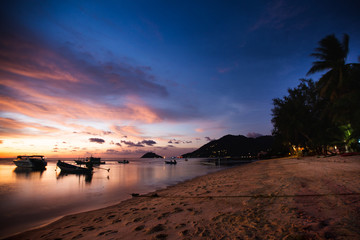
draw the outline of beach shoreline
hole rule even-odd
[[[275,159],[258,161],[253,163],[227,169],[205,175],[153,192],[123,201],[118,204],[100,209],[66,216],[43,227],[31,230],[6,238],[7,239],[144,239],[213,239],[230,238],[251,239],[360,239],[360,156],[341,157],[335,156],[326,158],[307,157],[298,159]]]

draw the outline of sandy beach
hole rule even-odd
[[[341,157],[334,156],[325,158],[309,157],[301,158],[264,160],[214,173],[181,183],[171,187],[124,201],[116,205],[101,209],[67,216],[44,227],[19,234],[7,239],[360,239],[360,156]]]

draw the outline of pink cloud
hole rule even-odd
[[[118,134],[123,135],[127,135],[138,136],[142,134],[142,132],[137,128],[139,127],[133,126],[118,126],[115,125],[111,126],[112,131],[116,132]]]
[[[10,136],[35,135],[33,134],[41,135],[48,134],[56,132],[59,132],[60,130],[54,127],[46,126],[43,125],[38,123],[28,122],[24,122],[9,118],[0,118],[0,136]],[[37,131],[37,134],[29,130],[33,129]]]
[[[104,63],[95,61],[89,53],[74,52],[69,48],[55,49],[30,37],[31,41],[24,37],[20,37],[15,34],[8,34],[0,40],[0,68],[2,72],[0,76],[0,85],[3,90],[0,96],[0,107],[2,112],[18,113],[40,119],[50,119],[64,122],[68,119],[110,120],[117,119],[131,120],[148,123],[161,121],[159,114],[140,99],[143,95],[155,95],[162,97],[167,95],[166,88],[155,83],[155,77],[150,74],[151,68],[146,66],[134,66],[124,62],[116,63],[110,62]],[[131,96],[141,96],[135,102]]]

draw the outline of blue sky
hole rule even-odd
[[[93,154],[112,156],[136,156],[148,151],[154,151],[163,155],[175,155],[194,150],[209,141],[227,134],[254,136],[272,134],[271,115],[272,99],[285,96],[288,88],[297,86],[300,78],[304,78],[314,59],[309,56],[321,39],[330,34],[335,34],[340,40],[345,32],[350,35],[350,53],[347,62],[357,62],[360,55],[360,33],[358,29],[360,21],[356,1],[344,1],[331,3],[327,1],[279,1],[1,1],[0,80],[0,137],[3,156],[9,156],[20,151],[40,153],[56,156]],[[321,75],[313,75],[312,79],[316,80]]]

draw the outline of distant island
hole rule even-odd
[[[249,138],[242,135],[234,136],[236,135],[227,135],[217,140],[214,140],[204,145],[198,149],[190,153],[182,155],[185,158],[197,157],[201,158],[208,157],[220,157],[243,158],[253,158],[261,156],[264,157],[271,151],[275,139],[271,136],[263,136],[255,138]]]
[[[148,152],[144,154],[141,158],[163,158],[163,157],[156,154],[152,152]]]

